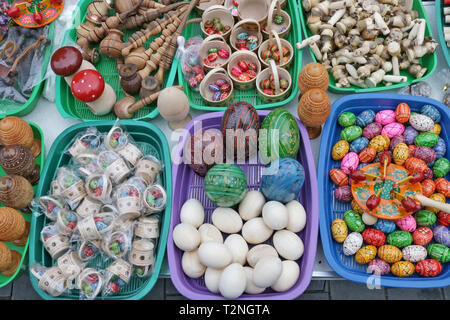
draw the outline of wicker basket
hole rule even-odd
[[[293,60],[294,55],[294,51],[293,47],[290,42],[285,39],[280,39],[277,33],[273,29],[268,40],[264,41],[261,45],[258,50],[258,56],[260,60],[263,67],[268,68],[269,66],[262,57],[264,51],[269,49],[271,45],[276,45],[280,50],[280,63],[276,64],[280,67],[287,69],[289,68]],[[281,48],[284,47],[289,47],[289,58],[286,62],[282,62],[283,58],[283,54]]]
[[[266,102],[270,103],[284,100],[289,95],[292,88],[292,79],[289,73],[286,69],[276,66],[274,61],[271,59],[270,68],[265,69],[259,73],[259,74],[256,78],[256,85],[259,97]],[[276,88],[275,92],[279,94],[271,95],[265,94],[260,86],[261,80],[268,79],[271,73],[274,74]],[[288,88],[284,92],[280,92],[280,88],[279,81],[282,77],[288,80],[289,84]]]
[[[281,0],[273,0],[270,6],[268,15],[267,24],[263,26],[261,31],[265,40],[269,38],[269,34],[270,30],[274,30],[278,34],[280,38],[287,38],[291,29],[291,24],[292,24],[290,16],[287,12],[282,10],[280,4]],[[283,17],[283,23],[279,24],[273,23],[273,15],[279,15]],[[284,31],[280,31],[283,29],[284,27]]]
[[[239,33],[244,32],[251,36],[256,36],[258,39],[258,45],[251,51],[256,52],[260,46],[263,41],[263,37],[261,32],[261,28],[259,24],[256,20],[252,19],[244,19],[235,24],[231,31],[230,38],[230,44],[234,51],[238,51],[239,50],[236,45],[236,38]]]
[[[214,6],[219,6],[223,5],[224,1],[225,0],[212,0],[204,2],[199,2],[199,4],[195,7],[195,11],[200,15],[202,15],[204,11],[206,11],[209,7]]]
[[[256,54],[249,51],[241,50],[233,53],[230,57],[230,61],[229,61],[227,69],[229,77],[232,79],[234,87],[241,90],[246,90],[254,88],[256,81],[256,77],[248,81],[241,81],[234,77],[231,72],[232,68],[237,66],[238,61],[242,60],[246,62],[246,63],[251,62],[255,64],[257,68],[256,74],[258,75],[261,70],[261,64]]]
[[[203,62],[204,69],[208,72],[217,67],[227,68],[227,65],[230,59],[231,52],[232,50],[226,42],[225,38],[220,35],[210,35],[203,40],[200,46],[199,51],[199,56],[202,60],[208,57],[208,50],[212,48],[224,49],[229,53],[228,58],[224,59],[219,56],[215,62],[214,60],[214,64],[219,64],[214,66],[208,66]]]
[[[232,81],[227,74],[226,70],[222,68],[215,68],[208,73],[200,84],[200,94],[207,104],[218,107],[223,107],[229,105],[233,98],[234,92],[233,82]],[[227,98],[220,101],[212,101],[213,92],[209,90],[209,84],[215,83],[218,79],[223,79],[227,81],[231,86],[231,90]]]
[[[267,1],[257,0],[239,0],[238,13],[239,13],[238,18],[239,20],[250,19],[256,20],[259,24],[261,29],[266,23],[268,16],[268,12],[269,6]]]
[[[206,31],[204,25],[206,21],[211,20],[215,18],[220,18],[221,22],[224,26],[230,26],[230,29],[226,32],[220,35],[228,42],[230,35],[232,29],[234,25],[234,18],[230,11],[225,8],[224,6],[220,5],[209,6],[203,13],[202,16],[202,21],[200,24],[201,29],[203,33],[204,37],[208,37],[209,35]]]

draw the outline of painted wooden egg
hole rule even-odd
[[[340,138],[343,140],[345,140],[350,143],[351,142],[358,138],[362,135],[362,131],[361,127],[357,126],[350,126],[343,129],[340,134]]]
[[[405,138],[405,143],[409,145],[413,144],[415,140],[415,139],[419,134],[420,133],[411,126],[407,126],[409,127],[406,127],[404,132],[403,135]]]
[[[296,159],[299,147],[299,131],[297,122],[293,116],[285,108],[277,108],[271,112],[264,118],[259,135],[259,142],[260,154],[266,154],[262,158],[263,163],[267,163],[268,159],[274,160],[280,158],[290,157]]]
[[[361,127],[365,127],[374,122],[375,118],[375,112],[371,110],[366,110],[362,112],[356,117],[356,125],[360,126]]]
[[[225,207],[230,207],[235,205],[243,199],[247,190],[247,182],[246,177],[241,168],[233,164],[221,163],[223,164],[217,164],[208,171],[204,180],[204,186],[205,192],[208,197],[216,206]]]
[[[415,273],[415,268],[413,264],[411,262],[405,261],[398,261],[392,265],[391,270],[392,274],[398,277],[408,277]]]
[[[386,147],[387,149],[390,143],[390,139],[386,136],[381,135],[377,135],[377,136],[371,139],[369,143],[369,146],[373,148],[378,152],[383,152]]]
[[[331,155],[334,160],[339,160],[343,159],[345,155],[349,152],[349,144],[347,141],[343,140],[340,140],[333,146]]]
[[[409,156],[409,150],[408,146],[404,143],[400,143],[394,148],[392,158],[393,158],[393,162],[398,165],[403,165],[408,158]]]
[[[414,144],[417,146],[421,146],[434,147],[438,141],[439,140],[439,136],[435,134],[430,132],[425,132],[427,133],[422,133],[417,136],[414,140]]]
[[[377,113],[374,120],[382,125],[386,125],[392,123],[396,121],[396,115],[395,111],[391,110],[382,110]]]
[[[406,231],[396,231],[392,233],[390,233],[387,237],[387,241],[389,244],[399,248],[403,248],[409,245],[413,242],[413,239],[412,234]]]
[[[286,203],[293,200],[297,200],[299,198],[300,192],[304,182],[305,176],[304,168],[297,160],[290,158],[283,158],[279,160],[278,169],[274,174],[273,168],[267,167],[263,172],[261,183],[260,190],[266,198],[266,200],[272,200]]]
[[[433,259],[427,259],[419,262],[415,267],[415,271],[420,275],[424,277],[435,277],[439,275],[442,271],[442,264],[437,261]]]
[[[331,230],[333,239],[337,242],[340,243],[344,242],[347,237],[348,233],[348,229],[346,223],[341,219],[336,219],[332,222],[331,226]]]
[[[431,105],[425,105],[420,109],[420,113],[432,119],[432,121],[436,122],[440,122],[441,120],[441,115],[437,108]]]
[[[382,129],[382,125],[381,124],[377,122],[373,122],[366,126],[363,131],[363,136],[369,139],[369,140],[381,134]]]
[[[439,225],[437,226],[435,226],[433,230],[434,236],[435,241],[448,247],[450,247],[450,231],[447,226]]]
[[[408,122],[409,118],[411,113],[410,108],[406,103],[400,103],[396,108],[395,114],[396,116],[396,120],[401,123],[405,123]]]
[[[358,204],[354,199],[353,201],[352,199],[351,204],[352,209],[362,215],[364,212],[364,211]]]
[[[441,138],[439,138],[437,142],[433,148],[433,149],[436,153],[436,158],[438,159],[444,157],[446,153],[446,145],[445,141]]]
[[[343,186],[348,185],[349,179],[348,181],[348,177],[342,170],[334,168],[330,170],[329,175],[331,180],[338,186]]]
[[[356,170],[359,164],[359,159],[358,154],[357,154],[353,152],[350,152],[346,154],[342,160],[341,165],[341,169],[344,173],[349,174],[350,174],[350,170]]]
[[[450,170],[450,160],[444,157],[443,157],[435,161],[432,169],[435,177],[441,178],[446,176]]]
[[[343,202],[348,202],[352,201],[353,197],[351,190],[351,187],[347,185],[343,186],[342,186],[334,190],[333,194],[336,199]]]
[[[450,197],[450,183],[447,179],[443,178],[437,178],[435,181],[437,193],[438,192],[442,194],[447,197]]]
[[[427,251],[425,247],[418,245],[410,245],[402,249],[403,258],[404,260],[415,263],[425,259],[427,256]]]
[[[414,244],[424,246],[428,244],[433,238],[433,234],[432,230],[428,227],[420,227],[413,232],[413,238]]]
[[[402,258],[402,253],[399,248],[396,247],[391,245],[384,245],[378,248],[378,257],[386,262],[390,263],[394,263],[401,260]]]
[[[428,167],[424,161],[420,159],[414,157],[410,157],[405,161],[404,165],[405,167],[409,172],[410,174],[415,173],[424,173],[428,168]]]
[[[429,197],[435,192],[436,186],[435,182],[431,179],[426,179],[421,182],[422,190],[422,192],[424,196]]]
[[[450,248],[445,246],[445,245],[437,243],[428,246],[427,250],[428,256],[442,263],[446,263],[450,261]]]
[[[257,153],[258,134],[260,127],[259,118],[255,108],[250,104],[242,101],[238,101],[230,105],[224,112],[221,125],[221,130],[226,146],[227,158],[236,159],[247,159]]]
[[[366,264],[368,263],[375,258],[377,253],[377,249],[375,246],[371,245],[367,245],[359,249],[356,253],[355,257],[355,261],[360,264]]]
[[[353,232],[348,235],[343,244],[343,249],[344,255],[348,256],[353,255],[360,249],[363,243],[363,239],[360,233],[356,232]]]
[[[377,275],[385,275],[389,274],[390,270],[390,265],[386,262],[380,259],[376,259],[378,258],[372,260],[368,263],[367,272],[369,273]]]
[[[417,131],[428,131],[432,129],[433,129],[434,124],[433,120],[429,117],[425,115],[417,113],[412,113],[410,117],[409,122],[413,128],[414,127]]]
[[[402,230],[408,232],[413,232],[416,230],[417,226],[415,218],[411,215],[409,216],[408,216],[398,220],[395,222],[398,227]]]
[[[370,147],[367,147],[359,153],[358,157],[359,157],[360,162],[365,163],[369,163],[373,161],[376,156],[377,152],[374,148]]]
[[[356,121],[356,117],[354,113],[350,112],[343,112],[338,118],[338,123],[343,127],[348,127],[353,125]]]
[[[427,163],[432,162],[436,160],[436,154],[434,150],[432,148],[423,146],[421,146],[414,148],[411,152],[411,156],[414,157],[418,158],[426,162]]]
[[[450,213],[442,212],[442,211],[438,213],[438,223],[443,226],[447,226],[446,227],[450,226]]]
[[[363,238],[365,242],[371,245],[378,247],[384,245],[385,241],[386,241],[386,237],[384,233],[377,229],[369,228],[371,229],[365,229],[362,233]]]
[[[353,210],[347,210],[344,214],[344,220],[350,230],[354,232],[361,232],[365,229],[365,225],[362,219],[360,214]]]
[[[393,151],[397,145],[401,143],[405,143],[406,140],[405,139],[403,135],[396,135],[398,136],[394,136],[391,140],[389,148],[390,151]]]
[[[375,223],[374,228],[375,228],[387,234],[391,233],[391,232],[395,231],[396,227],[395,223],[393,221],[381,219],[377,219],[379,220]]]
[[[418,210],[420,211],[416,212],[414,216],[416,220],[418,226],[423,227],[427,227],[432,225],[435,223],[436,223],[437,218],[435,214],[430,211],[426,210]]]
[[[351,142],[350,147],[350,151],[352,152],[359,153],[364,149],[368,147],[369,141],[366,137],[360,137]]]
[[[428,197],[431,199],[439,202],[444,203],[446,202],[446,198],[443,194],[439,193],[435,193]],[[427,206],[425,206],[424,209],[432,212],[435,214],[436,214],[440,211],[438,209]]]
[[[436,135],[440,135],[440,134],[442,130],[442,128],[440,124],[436,123],[435,123],[433,127],[434,128],[428,131],[425,132],[430,132],[436,134]]]
[[[397,135],[401,135],[404,131],[405,129],[404,125],[400,123],[394,122],[395,123],[391,123],[383,127],[381,134],[384,135],[389,136],[387,137],[392,138]]]
[[[433,177],[433,170],[430,168],[428,168],[424,170],[423,174],[425,179],[432,179]]]

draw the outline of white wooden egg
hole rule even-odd
[[[253,272],[253,283],[257,286],[263,288],[269,287],[275,283],[281,275],[282,269],[282,265],[281,261],[278,257],[270,256],[262,257],[255,266]]]
[[[262,216],[265,224],[269,227],[274,230],[280,230],[286,228],[288,221],[288,211],[285,205],[280,202],[276,201],[268,201],[263,207],[262,212]]]
[[[231,253],[233,258],[232,261],[234,263],[239,263],[243,266],[246,262],[246,259],[248,251],[248,245],[244,238],[241,235],[237,234],[231,234],[225,239],[224,244],[227,247]]]
[[[361,247],[363,243],[363,239],[361,234],[357,232],[351,232],[344,241],[343,246],[343,250],[344,254],[348,256],[350,255],[354,255]]]
[[[288,224],[286,228],[286,229],[295,233],[299,232],[303,230],[306,224],[306,212],[303,206],[300,202],[296,200],[293,200],[286,204],[286,207],[288,211]]]
[[[427,255],[427,251],[425,247],[418,245],[411,245],[402,249],[403,259],[410,262],[415,263],[420,261],[426,259]]]
[[[219,287],[220,277],[222,273],[223,269],[206,268],[205,275],[204,273],[204,278],[205,284],[209,291],[213,293],[219,293]]]
[[[197,229],[193,225],[185,223],[179,223],[174,229],[172,234],[175,245],[180,249],[184,251],[191,251],[196,249],[200,244],[200,235]]]
[[[232,261],[232,255],[228,248],[224,244],[216,242],[207,242],[201,244],[198,250],[198,256],[201,263],[207,267],[215,268],[217,269],[221,269],[229,265]]]
[[[300,258],[303,254],[304,250],[304,246],[303,242],[300,237],[296,234],[290,231],[286,230],[281,230],[274,233],[273,242],[275,248],[280,256],[288,260],[296,260]]]
[[[261,293],[265,291],[265,288],[261,288],[256,286],[253,281],[253,268],[252,268],[248,266],[244,266],[244,270],[246,274],[246,285],[245,292],[249,294],[257,294]]]
[[[193,278],[198,278],[202,276],[205,272],[206,268],[204,265],[202,265],[198,257],[198,250],[199,249],[188,252],[184,252],[182,258],[182,268],[184,272],[188,277]]]
[[[363,221],[366,225],[373,225],[377,222],[378,218],[371,215],[366,212],[364,212],[361,217]]]
[[[261,217],[257,217],[249,220],[245,222],[242,228],[242,235],[247,242],[251,244],[258,244],[263,242],[269,239],[273,232],[273,229],[272,229],[266,225]]]
[[[294,261],[288,260],[283,260],[282,263],[282,271],[280,276],[278,279],[271,287],[274,291],[278,292],[282,292],[286,291],[290,289],[294,286],[298,279],[300,274],[300,269],[298,264]]]
[[[204,209],[200,201],[192,198],[192,199],[187,200],[183,205],[180,211],[180,219],[182,223],[192,224],[196,229],[197,228],[204,222],[204,215],[205,217]]]
[[[200,234],[201,242],[202,243],[208,242],[211,241],[216,242],[223,243],[223,236],[219,229],[213,225],[211,224],[205,223],[200,226],[198,230]]]
[[[246,286],[246,275],[243,266],[238,263],[233,263],[226,267],[222,272],[219,282],[219,291],[224,298],[232,299],[236,299],[244,293]]]
[[[214,210],[211,216],[212,222],[219,230],[225,233],[229,233],[230,234],[239,232],[242,228],[243,224],[242,220],[238,213],[234,210],[230,208],[225,208],[219,207]]]
[[[278,254],[276,250],[273,246],[266,244],[260,244],[255,246],[254,246],[248,251],[247,256],[247,262],[251,267],[255,267],[256,264],[259,260],[260,259],[265,256],[271,256],[278,257]]]
[[[264,195],[260,192],[256,190],[248,191],[240,203],[238,208],[239,214],[244,221],[247,221],[253,218],[257,217],[261,214],[265,201]]]

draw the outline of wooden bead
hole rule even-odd
[[[300,94],[304,94],[310,89],[315,88],[319,88],[325,91],[328,89],[329,81],[329,76],[327,71],[323,65],[319,63],[308,63],[300,72],[298,78],[298,87],[300,91]]]
[[[26,208],[34,197],[34,192],[31,184],[28,180],[21,176],[17,175],[8,175],[0,178],[0,201],[6,206],[11,207],[17,209],[22,209]]]
[[[25,232],[26,228],[26,222],[24,218],[20,212],[12,208],[8,207],[0,207],[0,241],[11,241],[16,240],[22,237]]]
[[[34,138],[33,131],[30,125],[24,120],[20,118],[12,116],[8,116],[10,117],[6,117],[0,121],[0,142],[6,145],[15,145],[15,144],[23,146],[27,148],[31,148]]]
[[[298,104],[298,114],[301,121],[308,127],[317,127],[323,124],[327,119],[329,115],[331,106],[330,100],[328,96],[324,90],[318,88],[314,88],[309,90],[304,94],[302,96]]]

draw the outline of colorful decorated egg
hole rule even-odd
[[[375,223],[374,228],[375,228],[383,232],[384,233],[388,234],[394,231],[395,231],[396,227],[395,223],[393,221],[381,219],[377,219],[379,220]]]
[[[441,178],[446,176],[450,170],[450,160],[444,157],[437,159],[433,166],[433,173],[435,177]]]
[[[420,133],[411,126],[407,126],[409,127],[406,127],[404,133],[403,131],[403,135],[405,138],[405,143],[409,145],[412,145],[419,134]]]
[[[427,251],[428,255],[432,258],[442,263],[446,263],[450,261],[450,248],[445,246],[445,245],[437,243],[428,246]]]
[[[438,159],[444,157],[446,153],[446,146],[445,141],[441,138],[439,138],[437,142],[433,148],[436,154],[436,158]]]
[[[350,230],[354,232],[361,232],[365,229],[365,225],[362,219],[360,214],[353,210],[347,210],[344,214],[344,220]]]
[[[435,182],[433,180],[429,179],[426,179],[421,182],[422,188],[422,192],[424,196],[429,197],[435,192],[436,186]]]
[[[436,160],[436,153],[432,148],[424,146],[420,146],[418,147],[417,147],[412,150],[410,155],[413,157],[419,158],[420,159],[427,163],[432,162]]]
[[[377,152],[374,148],[370,147],[368,147],[366,148],[360,152],[358,156],[361,163],[369,163],[373,161],[376,156]]]
[[[258,141],[259,141],[259,152],[261,160],[264,164],[277,159],[289,157],[296,159],[299,148],[299,130],[297,122],[293,116],[285,108],[277,108],[268,114],[264,119],[261,128]]]
[[[350,112],[343,112],[338,118],[338,123],[343,127],[348,127],[353,125],[356,121],[356,117],[354,113]]]
[[[363,239],[360,233],[356,232],[353,232],[348,235],[343,244],[343,251],[346,256],[354,255],[361,247],[363,243]]]
[[[378,257],[386,262],[390,263],[394,263],[401,260],[402,258],[402,252],[397,247],[390,245],[384,245],[378,248]]]
[[[336,219],[331,223],[331,228],[332,236],[335,241],[339,243],[343,243],[347,237],[348,233],[348,229],[346,223],[341,219]]]
[[[411,233],[410,233],[406,231],[396,231],[392,233],[390,233],[387,237],[387,241],[389,244],[399,248],[403,248],[410,245],[413,241],[413,237],[412,237]]]
[[[360,264],[366,264],[368,263],[375,258],[377,253],[377,249],[375,246],[371,245],[367,245],[359,249],[356,253],[355,257],[355,261]]]
[[[210,169],[207,173],[204,180],[204,189],[207,196],[216,206],[225,207],[230,207],[235,205],[243,199],[247,191],[247,182],[246,177],[241,168],[233,164],[221,163],[223,164],[217,164]]]
[[[351,205],[352,209],[362,215],[364,212],[364,210],[359,206],[357,202],[354,199],[351,201]]]
[[[435,181],[437,193],[438,192],[442,194],[446,197],[450,197],[450,183],[447,179],[443,178],[437,178]]]
[[[437,108],[431,105],[423,105],[420,111],[421,115],[422,114],[429,117],[430,118],[435,122],[440,122],[441,120],[441,115]]]
[[[443,226],[447,226],[446,227],[450,226],[450,214],[445,212],[442,212],[442,211],[438,213],[438,223]]]
[[[446,202],[446,198],[443,194],[439,193],[435,193],[428,197],[431,199],[439,202],[444,203]],[[425,206],[424,209],[432,212],[435,214],[436,214],[440,211],[438,209],[427,206]]]
[[[398,227],[402,230],[408,232],[413,232],[416,230],[417,226],[415,218],[411,215],[409,216],[408,216],[398,220],[395,222]]]
[[[430,132],[435,134],[438,135],[441,133],[442,129],[441,125],[437,123],[435,123],[433,127],[434,128],[428,131],[425,132]]]
[[[368,146],[374,148],[377,152],[381,152],[388,148],[390,143],[390,139],[386,136],[381,135],[377,135],[377,136],[371,139]]]
[[[383,127],[381,134],[382,135],[389,136],[387,137],[392,138],[395,136],[400,135],[404,132],[405,128],[403,124],[395,122],[393,123],[391,123]]]
[[[409,172],[410,174],[415,173],[425,173],[425,172],[428,168],[428,167],[424,161],[420,159],[414,157],[410,157],[405,161],[404,165],[405,167]]]
[[[349,152],[349,144],[348,142],[344,140],[340,140],[333,146],[332,151],[332,158],[335,160],[339,160],[343,159],[345,155]]]
[[[382,125],[380,123],[376,122],[372,122],[364,128],[363,132],[363,136],[370,140],[377,136],[381,134],[382,129]]]
[[[402,249],[403,258],[404,260],[415,263],[425,259],[427,256],[427,251],[425,247],[418,245],[410,245]]]
[[[406,103],[400,103],[396,108],[395,114],[396,116],[396,120],[401,123],[405,123],[408,122],[409,118],[411,113],[410,108]]]
[[[413,238],[414,244],[424,246],[428,244],[433,238],[433,234],[432,230],[428,227],[420,227],[413,232]]]
[[[392,110],[382,110],[377,113],[375,117],[375,121],[379,123],[384,126],[385,125],[392,123],[396,121],[396,113]]]
[[[392,157],[395,164],[399,165],[403,165],[408,158],[409,156],[409,150],[408,146],[404,143],[400,143],[394,148]]]
[[[358,138],[362,135],[362,129],[358,126],[350,126],[343,129],[340,134],[340,138],[343,140],[345,140],[350,143],[351,142]]]
[[[429,117],[425,115],[417,113],[412,113],[410,117],[409,122],[413,128],[414,128],[418,131],[428,131],[434,128],[434,121]]]
[[[374,122],[375,118],[375,112],[371,110],[366,110],[362,112],[356,117],[356,125],[357,125],[363,128],[364,127],[365,127],[371,123]]]
[[[433,230],[434,236],[435,241],[445,246],[450,247],[450,231],[447,226],[439,225],[437,226],[435,226]]]
[[[390,265],[386,262],[380,259],[372,259],[368,264],[367,272],[372,274],[379,275],[385,275],[389,274],[390,270]]]
[[[265,169],[262,176],[260,190],[263,193],[267,200],[273,200],[285,203],[299,198],[299,195],[304,182],[305,176],[304,168],[297,160],[290,158],[281,158],[278,163],[278,168],[274,173],[274,169],[272,167],[275,163]]]
[[[348,181],[348,177],[342,170],[334,168],[330,170],[329,175],[331,180],[338,186],[343,186],[348,185],[349,179]]]
[[[435,277],[439,275],[442,271],[442,264],[437,261],[433,259],[427,259],[419,262],[415,267],[415,271],[419,274],[424,277]]]
[[[359,163],[359,159],[358,154],[357,154],[353,152],[348,152],[344,157],[341,162],[341,169],[344,173],[349,174],[351,170],[356,170],[358,167]]]
[[[398,261],[392,265],[391,270],[392,274],[393,274],[398,277],[408,277],[415,273],[415,268],[413,264],[411,262],[405,261]]]
[[[336,199],[343,202],[348,202],[352,201],[353,197],[351,190],[351,187],[347,185],[343,186],[342,186],[334,190],[333,194]]]
[[[362,232],[363,240],[367,243],[374,246],[378,247],[384,245],[385,241],[386,241],[386,237],[384,233],[377,229],[369,228],[371,229],[366,229]]]
[[[394,151],[395,147],[399,144],[401,143],[405,143],[406,140],[405,139],[403,135],[396,135],[398,136],[394,136],[391,140],[389,148],[390,151]]]
[[[350,151],[352,152],[359,153],[364,149],[368,147],[369,140],[365,137],[360,137],[351,142],[350,147]]]
[[[414,216],[416,220],[418,226],[423,227],[427,227],[432,225],[437,222],[436,221],[437,219],[435,214],[430,211],[426,210],[418,210],[420,211],[416,212]]]
[[[414,144],[417,146],[421,146],[434,147],[438,141],[439,140],[439,136],[435,134],[430,132],[425,132],[427,133],[422,133],[417,136],[414,140]]]

